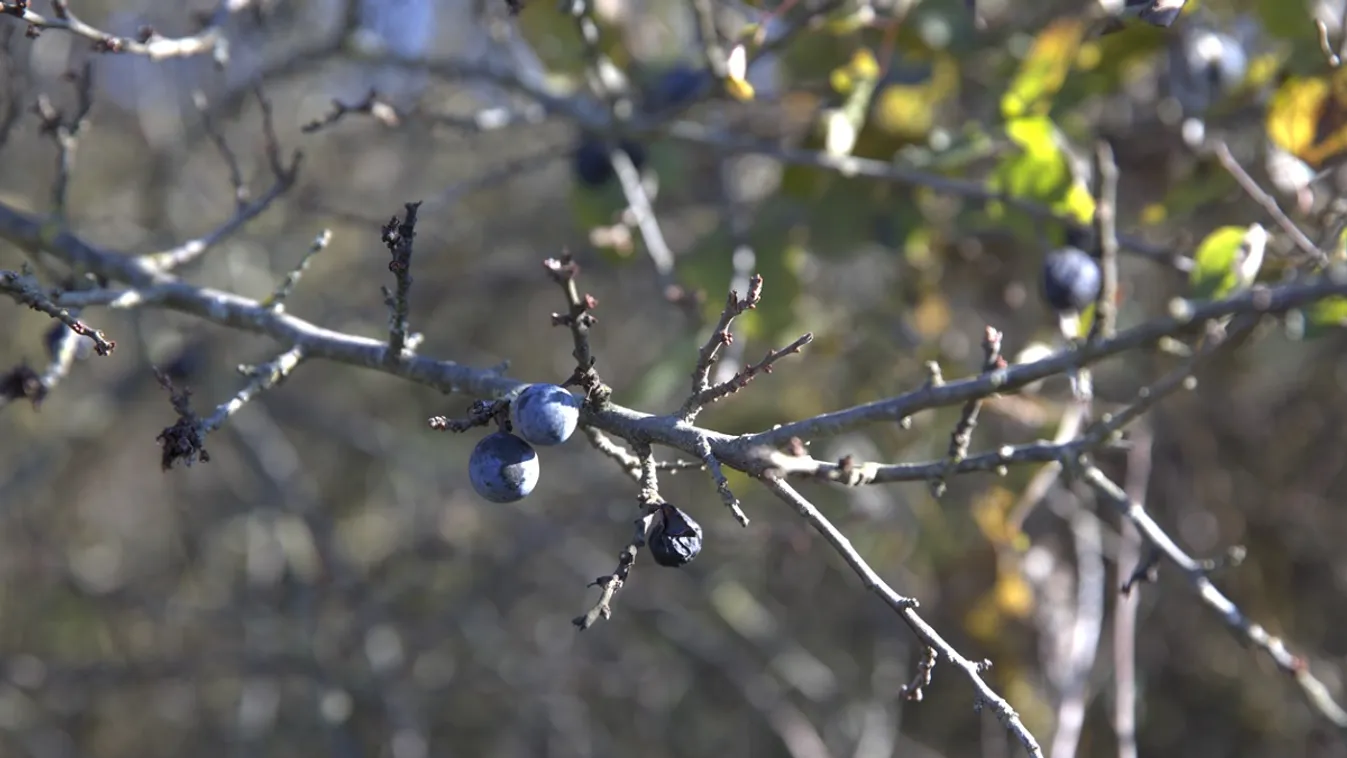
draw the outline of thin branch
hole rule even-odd
[[[1141,504],[1131,500],[1123,490],[1094,465],[1087,465],[1082,468],[1081,479],[1093,487],[1102,499],[1133,524],[1145,540],[1152,545],[1171,563],[1178,568],[1202,602],[1213,610],[1233,633],[1244,642],[1263,651],[1280,670],[1294,678],[1311,706],[1341,730],[1347,730],[1347,712],[1333,699],[1326,686],[1313,675],[1306,660],[1290,652],[1283,641],[1249,618],[1211,582],[1207,575],[1208,567],[1188,554],[1154,521]]]
[[[1109,357],[1140,348],[1153,346],[1164,338],[1185,334],[1202,327],[1206,322],[1241,313],[1262,314],[1283,312],[1303,305],[1302,298],[1311,302],[1347,290],[1347,279],[1339,282],[1333,276],[1273,287],[1258,286],[1223,300],[1195,304],[1184,313],[1147,322],[1118,333],[1114,338],[1080,345],[1073,349],[1060,351],[1042,360],[1015,365],[984,376],[946,382],[938,386],[930,386],[905,394],[819,415],[809,419],[780,425],[745,438],[742,444],[780,447],[796,436],[802,439],[839,434],[869,423],[900,420],[919,411],[961,403],[973,398],[1020,388],[1034,381],[1092,364]]]
[[[1074,758],[1080,741],[1090,697],[1089,677],[1097,656],[1104,615],[1107,579],[1102,551],[1101,528],[1098,517],[1077,502],[1071,520],[1077,569],[1076,586],[1076,608],[1067,663],[1067,673],[1058,710],[1057,729],[1052,742],[1050,755],[1054,758]]]
[[[690,424],[704,405],[698,400],[710,387],[709,375],[721,348],[731,343],[734,338],[729,329],[734,319],[746,311],[755,308],[762,296],[763,278],[755,274],[750,280],[750,285],[745,296],[741,299],[737,291],[731,290],[717,325],[699,351],[698,358],[692,374],[692,394],[678,412],[678,416]]]
[[[1272,219],[1290,237],[1297,248],[1310,260],[1321,266],[1327,264],[1328,258],[1286,214],[1272,196],[1264,191],[1239,163],[1235,158],[1224,141],[1217,141],[1213,147],[1218,160],[1237,182],[1249,197],[1265,210]]]
[[[727,76],[727,56],[720,42],[715,16],[715,9],[711,0],[688,0],[695,20],[695,28],[698,44],[713,76],[722,82]]]
[[[282,281],[269,297],[262,300],[260,306],[284,312],[285,302],[299,282],[313,257],[327,248],[332,238],[332,233],[330,229],[323,229],[315,238],[306,252],[299,261],[285,276]]]
[[[67,0],[53,0],[53,16],[45,16],[32,10],[30,0],[0,1],[0,16],[13,16],[28,24],[38,33],[48,30],[66,32],[92,41],[92,50],[101,53],[121,53],[144,56],[154,61],[212,54],[221,66],[227,61],[227,48],[221,27],[229,15],[252,6],[254,0],[221,0],[205,28],[195,35],[179,38],[164,37],[150,27],[142,27],[134,38],[113,35],[83,22],[70,10]]]
[[[191,263],[218,244],[231,236],[271,207],[273,203],[296,185],[303,159],[302,151],[294,149],[288,162],[281,160],[281,147],[275,133],[273,116],[270,103],[258,86],[253,91],[261,109],[264,149],[273,178],[272,185],[255,200],[247,200],[247,191],[242,179],[237,157],[208,117],[208,106],[203,96],[198,96],[195,101],[205,124],[206,133],[214,140],[226,163],[235,193],[236,207],[233,215],[207,234],[179,244],[172,248],[143,256],[143,260],[156,270],[167,272]]]
[[[509,403],[503,400],[477,400],[472,403],[465,417],[452,419],[442,416],[433,416],[427,421],[430,428],[439,431],[449,431],[460,433],[476,428],[488,426],[494,422],[504,427],[504,423],[508,418]]]
[[[739,501],[730,488],[727,477],[723,472],[720,461],[716,457],[708,438],[702,437],[697,444],[697,452],[716,485],[717,491],[725,505],[741,526],[747,527],[751,521],[742,510]]]
[[[108,339],[102,331],[90,327],[79,320],[67,309],[54,304],[49,296],[45,294],[33,275],[23,272],[0,271],[0,290],[18,302],[32,309],[46,314],[66,325],[74,333],[93,340],[95,350],[101,356],[111,355],[117,343]]]
[[[45,93],[39,94],[34,108],[39,120],[39,132],[53,141],[57,149],[57,169],[52,188],[52,222],[58,226],[65,226],[68,215],[67,200],[81,135],[93,104],[92,83],[92,64],[87,61],[80,72],[67,72],[63,78],[75,84],[77,99],[74,114],[68,117],[66,113],[56,107]]]
[[[972,435],[977,425],[983,398],[975,398],[967,401],[952,433],[947,455],[947,470],[954,467],[967,456],[972,439]],[[1006,364],[1001,354],[1002,350],[1003,333],[988,325],[985,329],[983,342],[984,358],[982,373],[986,374],[1005,368]],[[931,490],[934,497],[941,498],[946,490],[946,479],[944,475],[931,480]]]
[[[639,481],[642,463],[640,458],[602,431],[592,427],[586,427],[581,430],[595,449],[618,464],[632,479]],[[705,470],[706,464],[700,461],[675,460],[677,461],[655,461],[656,470],[674,473],[687,470]]]
[[[1135,654],[1139,593],[1123,592],[1115,601],[1113,632],[1113,656],[1115,693],[1113,714],[1114,730],[1118,737],[1118,758],[1138,758],[1136,739],[1137,677]],[[1133,447],[1128,456],[1125,491],[1130,500],[1144,506],[1152,469],[1153,435],[1144,423],[1132,431]],[[1121,525],[1121,537],[1116,563],[1118,576],[1134,576],[1140,564],[1140,539],[1134,524],[1124,519]]]
[[[379,98],[377,90],[371,89],[363,100],[348,104],[336,99],[332,100],[332,107],[329,113],[302,126],[301,131],[306,134],[313,134],[340,121],[347,115],[358,114],[368,115],[380,124],[391,128],[400,126],[403,122],[395,108],[389,103]]]
[[[552,314],[552,326],[566,326],[570,330],[574,347],[572,354],[576,362],[576,370],[566,386],[579,386],[585,390],[587,402],[596,409],[602,409],[608,406],[612,393],[611,388],[604,384],[596,368],[597,361],[589,344],[589,329],[598,321],[592,312],[598,305],[597,299],[587,293],[582,296],[576,282],[581,269],[569,253],[564,253],[560,258],[545,260],[543,265],[554,282],[561,286],[568,305],[568,311],[564,314]]]
[[[638,455],[641,465],[638,481],[640,485],[637,501],[642,510],[641,517],[635,521],[635,530],[632,539],[619,555],[617,566],[611,574],[597,579],[590,585],[601,587],[601,594],[595,604],[583,615],[573,619],[573,624],[581,631],[588,629],[599,620],[611,618],[611,605],[617,593],[627,581],[639,551],[645,544],[656,523],[656,517],[663,502],[658,490],[658,481],[653,453],[647,444]]]
[[[1117,199],[1119,174],[1111,146],[1106,141],[1100,141],[1096,148],[1096,168],[1100,184],[1095,214],[1095,230],[1099,253],[1101,273],[1101,288],[1096,300],[1096,308],[1089,335],[1089,341],[1112,338],[1116,332],[1118,281],[1118,238],[1116,226],[1117,212]]]
[[[412,281],[411,266],[420,202],[404,203],[405,215],[401,221],[395,216],[383,227],[381,239],[392,256],[388,269],[394,273],[396,285],[392,293],[385,288],[385,301],[391,312],[387,359],[391,363],[403,360],[409,337],[408,312],[409,307],[408,298]]]
[[[202,419],[191,407],[191,389],[186,387],[177,389],[164,371],[155,368],[155,375],[161,386],[170,393],[171,401],[178,418],[174,425],[164,429],[157,438],[162,448],[162,469],[167,472],[179,460],[188,468],[197,460],[209,463],[210,457],[204,446],[206,434],[219,428],[232,416],[259,394],[280,384],[305,359],[303,346],[295,346],[268,362],[257,366],[240,366],[240,373],[251,377],[250,381],[229,400],[219,405],[209,417]]]
[[[824,537],[861,579],[864,587],[877,595],[899,614],[916,636],[926,645],[939,651],[949,663],[963,670],[973,684],[977,694],[977,702],[984,707],[990,707],[1005,728],[1023,745],[1030,755],[1040,758],[1043,754],[1036,740],[1023,723],[1014,709],[985,682],[981,675],[991,664],[987,661],[975,662],[965,657],[939,635],[917,612],[918,602],[895,591],[878,575],[858,553],[847,538],[810,502],[783,480],[778,478],[766,478],[762,481],[767,488],[790,506]]]
[[[725,381],[708,388],[695,397],[694,402],[701,406],[709,405],[741,390],[760,374],[770,374],[775,363],[785,356],[799,353],[803,347],[813,342],[813,333],[806,333],[787,346],[776,350],[769,350],[762,360],[739,371]]]

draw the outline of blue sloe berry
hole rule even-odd
[[[511,403],[511,418],[515,433],[534,446],[553,446],[565,442],[576,430],[580,414],[581,400],[562,387],[551,384],[532,384],[521,391]]]
[[[658,520],[648,539],[651,554],[657,564],[666,567],[677,568],[687,564],[697,557],[702,547],[702,529],[699,524],[684,512],[672,505],[665,503],[660,506]]]
[[[504,432],[497,432],[484,437],[474,448],[469,461],[469,476],[475,491],[490,502],[506,503],[520,501],[531,493],[539,480],[540,466],[537,454],[528,443],[512,434]]]
[[[1045,258],[1043,266],[1042,293],[1047,303],[1057,312],[1081,311],[1094,302],[1100,292],[1102,277],[1098,263],[1094,258],[1079,248],[1068,246],[1049,253]]]
[[[587,134],[581,138],[572,155],[574,173],[578,180],[586,186],[597,188],[604,186],[616,177],[609,154],[609,147],[605,140],[595,135]],[[618,145],[626,153],[638,171],[644,167],[647,156],[645,147],[640,143],[624,138]]]
[[[654,81],[646,95],[646,108],[653,113],[683,105],[701,96],[711,83],[711,78],[707,71],[682,64],[677,64],[662,72]]]

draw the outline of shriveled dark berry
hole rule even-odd
[[[1057,312],[1076,312],[1085,310],[1098,296],[1103,281],[1099,265],[1093,257],[1076,247],[1065,247],[1049,253],[1045,258],[1043,266],[1042,293],[1047,303]]]
[[[582,137],[573,154],[573,170],[578,181],[587,186],[596,188],[604,186],[615,178],[615,174],[610,157],[610,149],[608,143],[597,135],[587,134]],[[644,166],[647,156],[644,146],[632,140],[624,139],[618,144],[639,171]]]
[[[676,568],[687,564],[697,557],[702,547],[702,529],[699,524],[684,512],[672,505],[666,503],[661,505],[656,524],[649,537],[648,543],[652,557],[659,566]]]

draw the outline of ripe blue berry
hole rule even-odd
[[[526,442],[510,433],[496,432],[483,438],[474,449],[469,459],[469,477],[477,493],[489,501],[499,503],[516,502],[528,496],[536,486],[540,473],[540,466],[536,451]]]
[[[563,443],[573,434],[578,425],[581,401],[561,386],[549,384],[532,384],[520,392],[511,403],[511,419],[515,433],[534,446],[551,446]]]
[[[604,140],[596,136],[586,134],[580,141],[573,154],[573,170],[578,180],[584,185],[595,188],[602,187],[615,178],[615,174],[609,155],[609,146]],[[647,156],[644,146],[636,142],[624,139],[619,143],[621,148],[628,156],[638,171],[644,166]]]
[[[655,112],[676,107],[698,98],[711,83],[711,79],[706,71],[682,64],[678,64],[662,72],[655,80],[646,96],[646,109]]]
[[[697,557],[702,547],[702,529],[698,523],[685,513],[668,503],[660,505],[660,511],[657,522],[649,537],[648,542],[651,554],[657,564],[666,567],[677,568],[687,564]]]
[[[1080,312],[1094,302],[1098,295],[1102,284],[1102,275],[1098,264],[1093,257],[1076,247],[1065,247],[1048,254],[1044,260],[1043,269],[1042,289],[1045,300],[1057,312]]]

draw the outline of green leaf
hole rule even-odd
[[[1303,339],[1310,339],[1324,336],[1347,326],[1347,297],[1335,296],[1320,301],[1308,307],[1304,311],[1305,321]]]
[[[1237,266],[1241,248],[1249,231],[1248,226],[1222,226],[1209,234],[1200,244],[1195,254],[1193,268],[1190,274],[1191,296],[1195,299],[1204,300],[1219,299],[1231,293],[1240,285]]]
[[[1001,101],[1001,112],[1007,120],[1033,115],[1046,115],[1050,111],[1053,99],[1064,83],[1074,63],[1086,30],[1084,20],[1067,18],[1052,23],[1039,34],[1022,62],[1014,79]]]
[[[1045,116],[1031,116],[1012,120],[1006,126],[1006,135],[1019,150],[1003,159],[988,181],[994,191],[1047,205],[1056,213],[1074,218],[1081,223],[1091,222],[1094,212],[1094,200],[1087,187],[1073,177],[1067,158],[1059,146],[1059,133],[1054,123]],[[1031,236],[1041,230],[1041,223],[1020,214],[1008,222],[1024,234]],[[995,218],[1005,215],[1007,210],[998,202],[989,206],[989,213]]]

